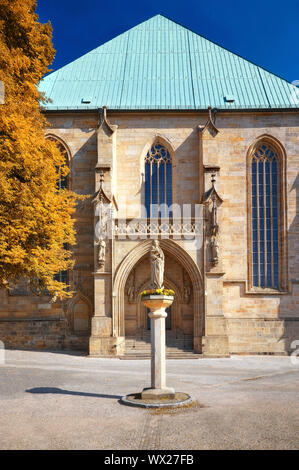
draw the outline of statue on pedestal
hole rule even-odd
[[[129,303],[134,303],[135,299],[135,272],[133,271],[128,280],[126,292],[127,294]]]
[[[151,287],[155,289],[164,289],[164,269],[165,259],[164,254],[159,244],[158,240],[154,240],[152,244],[150,255],[151,255]]]
[[[105,256],[106,244],[105,240],[101,238],[98,243],[98,264],[100,267],[104,265],[105,261]]]
[[[212,237],[211,243],[211,247],[212,261],[213,266],[215,266],[218,264],[219,258],[219,247],[217,242],[217,238],[216,237]]]
[[[216,197],[215,193],[212,197],[212,201],[213,205],[212,204],[211,221],[211,244],[210,242],[211,250],[211,254],[212,264],[214,267],[218,265],[219,259],[219,254],[218,235],[219,229],[217,217],[217,208]]]
[[[190,300],[191,293],[191,289],[189,285],[184,285],[183,290],[183,297],[185,304],[189,304]]]

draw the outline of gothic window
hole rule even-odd
[[[54,280],[59,282],[64,283],[68,285],[69,283],[69,274],[68,270],[63,270],[54,275]],[[69,245],[66,243],[64,243],[64,249],[67,250],[69,249]],[[68,288],[67,289],[68,291]]]
[[[50,136],[46,138],[48,138],[53,141],[55,141],[61,153],[64,157],[66,166],[69,166],[69,160],[70,162],[68,150],[65,145],[53,136]],[[62,189],[69,188],[69,175],[64,176],[61,172],[61,170],[58,166],[57,171],[59,175],[59,178],[57,182],[57,187],[58,189]],[[67,270],[64,270],[54,275],[54,280],[67,284],[69,283],[69,274]],[[66,244],[65,249],[68,249],[68,246]]]
[[[58,166],[57,170],[59,177],[57,184],[58,189],[64,189],[69,187],[69,180],[68,175],[64,176],[61,172],[61,170]],[[64,157],[66,165],[69,166],[69,157],[68,152],[64,144],[54,137],[50,136],[49,139],[56,142],[57,146]]]
[[[58,186],[59,189],[63,189],[68,188],[68,175],[65,175],[67,176],[61,174],[61,170],[62,169],[58,168],[59,175]],[[65,161],[67,165],[69,164],[67,151],[65,147],[64,147],[62,143],[58,143],[58,145],[60,152],[64,155]]]
[[[67,284],[69,283],[68,275],[68,271],[66,270],[64,270],[54,275],[54,279],[57,281]]]
[[[150,217],[166,217],[171,216],[169,209],[172,204],[172,163],[170,153],[162,144],[155,143],[145,157],[145,205],[148,219]]]
[[[279,290],[281,282],[280,276],[281,250],[281,237],[280,233],[281,221],[280,205],[281,177],[280,171],[281,161],[277,152],[268,143],[262,143],[255,148],[250,160],[251,218],[250,222],[251,226],[251,284],[253,288],[269,288]]]

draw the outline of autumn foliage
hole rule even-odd
[[[71,252],[64,248],[71,246],[75,241],[74,223],[72,216],[75,205],[75,195],[67,189],[57,189],[57,182],[60,172],[65,175],[68,171],[64,158],[54,142],[45,138],[46,120],[40,109],[40,104],[43,100],[36,88],[53,60],[55,52],[52,43],[52,29],[50,24],[40,24],[35,10],[36,0],[0,0],[0,79],[5,84],[5,103],[0,105],[0,286],[7,286],[21,277],[27,278],[31,286],[37,291],[46,289],[53,296],[66,296],[65,285],[55,280],[55,274],[72,267]]]

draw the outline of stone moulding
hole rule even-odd
[[[148,237],[152,235],[170,236],[172,237],[188,235],[195,237],[201,234],[201,220],[197,220],[191,217],[188,222],[182,223],[181,219],[162,220],[148,219],[134,219],[126,221],[119,219],[115,219],[114,224],[114,233],[117,238],[125,238],[133,235],[143,237]]]

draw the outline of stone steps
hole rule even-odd
[[[172,352],[166,353],[166,359],[198,359],[202,357],[202,355],[201,354],[197,354],[191,351],[182,351],[179,353],[174,353]],[[149,360],[151,356],[150,353],[131,353],[129,354],[127,353],[123,356],[119,356],[119,359],[124,360]]]
[[[193,339],[191,335],[186,335],[178,334],[175,332],[167,332],[166,343],[166,359],[182,359],[193,358],[191,359],[199,358],[201,355],[193,353]],[[120,359],[150,359],[151,354],[150,332],[146,331],[139,337],[126,337],[126,350],[125,355],[120,357]]]
[[[166,350],[166,355],[177,355],[194,354],[193,350],[190,349],[188,350],[175,349],[169,348],[170,349]],[[151,350],[143,350],[139,349],[141,350],[126,350],[125,354],[129,356],[134,355],[132,356],[138,355],[142,355],[149,356],[149,358],[151,354]]]
[[[193,349],[192,345],[185,345],[176,344],[172,345],[166,345],[166,351],[171,351],[169,350],[175,351],[173,350],[184,351],[192,351]],[[137,351],[150,351],[151,349],[151,345],[147,343],[143,344],[139,344],[141,343],[138,344],[134,346],[130,346],[126,345],[126,351],[132,351],[136,350]]]
[[[126,350],[144,350],[146,351],[151,349],[151,344],[149,343],[143,343],[139,342],[141,343],[137,343],[129,345],[126,344]],[[185,344],[176,343],[172,344],[166,344],[166,348],[169,349],[188,350],[193,350],[192,344]]]

